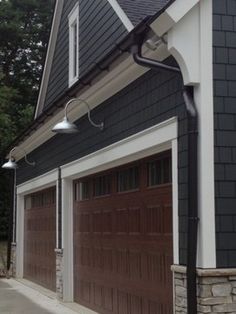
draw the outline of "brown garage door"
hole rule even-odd
[[[172,275],[170,269],[172,262],[172,229],[171,164],[170,151],[160,155],[115,169],[76,181],[74,185],[74,268],[74,289],[75,301],[102,314],[168,314],[173,313],[172,298]]]
[[[24,247],[24,277],[51,290],[55,291],[56,287],[56,279],[55,274],[56,268],[55,255],[54,251],[56,246],[56,193],[55,187],[32,194],[25,197]]]

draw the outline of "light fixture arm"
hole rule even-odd
[[[24,154],[24,158],[26,163],[31,166],[35,166],[36,164],[35,162],[31,162],[27,159],[27,155],[24,149],[17,146],[13,148],[12,148],[9,154],[9,159],[11,160],[15,157],[11,155],[13,154],[13,153],[16,149],[20,149]]]
[[[67,121],[68,117],[67,114],[69,105],[74,102],[81,102],[86,105],[86,106],[88,110],[87,115],[88,115],[88,119],[92,126],[99,128],[101,130],[103,130],[104,126],[104,122],[102,122],[98,124],[94,122],[91,118],[91,110],[88,103],[84,100],[79,98],[73,98],[69,100],[65,106],[65,118]]]

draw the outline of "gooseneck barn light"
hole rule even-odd
[[[66,134],[77,133],[78,131],[78,127],[73,123],[68,120],[67,112],[68,108],[69,105],[75,102],[81,102],[86,105],[86,106],[88,110],[88,119],[91,125],[100,129],[101,130],[103,130],[104,126],[104,122],[97,124],[91,119],[90,112],[91,111],[89,106],[87,102],[85,100],[78,98],[74,98],[72,99],[71,99],[66,103],[65,108],[64,116],[63,120],[55,125],[52,129],[53,132],[58,133]]]
[[[9,154],[9,158],[8,162],[4,163],[2,166],[2,168],[7,169],[13,169],[13,170],[17,168],[18,166],[13,155],[13,152],[17,149],[19,149],[19,147],[15,146],[17,147],[15,147],[11,150]],[[31,162],[27,159],[27,155],[25,151],[21,148],[20,151],[21,149],[24,153],[24,158],[26,163],[31,166],[35,166],[36,163],[35,162]]]

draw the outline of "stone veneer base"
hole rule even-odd
[[[232,314],[236,314],[236,269],[197,269],[197,294],[198,310],[198,314],[210,313],[211,314],[216,313]],[[174,280],[174,299],[175,307],[174,314],[186,314],[187,312],[187,288],[186,271],[186,267],[176,265],[172,265],[172,269]],[[188,314],[192,314],[190,312]]]
[[[56,290],[57,298],[60,300],[64,299],[63,298],[63,249],[55,249],[56,257]]]
[[[13,242],[11,244],[11,261],[10,270],[8,272],[7,276],[8,278],[10,277],[14,277],[15,279],[16,275],[16,244],[17,243]]]

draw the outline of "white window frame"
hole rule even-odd
[[[69,83],[69,87],[73,85],[78,79],[79,75],[79,4],[78,1],[68,16],[69,32]],[[74,43],[74,39],[75,33],[74,35],[75,30],[74,25],[76,24],[77,41],[76,46],[77,46],[76,50],[76,57],[75,55]],[[75,64],[74,60],[75,60],[75,56],[76,58],[77,62],[75,63],[77,64],[75,76],[74,74]]]

